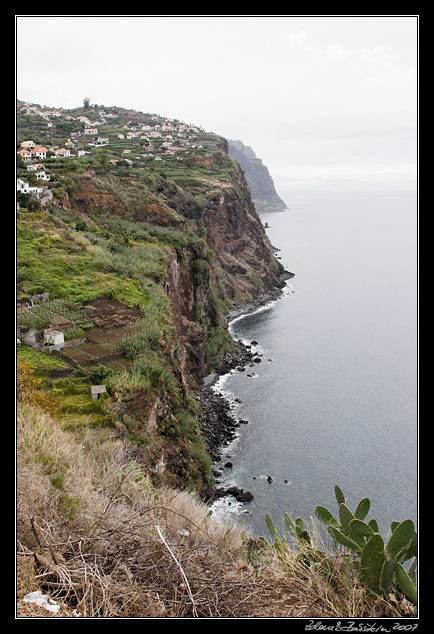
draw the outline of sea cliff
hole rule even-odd
[[[280,212],[286,210],[286,204],[277,193],[274,183],[268,169],[261,159],[257,157],[253,149],[239,140],[228,140],[228,146],[229,156],[239,164],[243,171],[250,190],[256,208],[259,213]]]
[[[193,488],[209,498],[213,490],[212,463],[232,424],[222,403],[219,417],[209,404],[216,400],[203,384],[205,377],[241,360],[246,353],[227,331],[227,316],[266,296],[278,294],[290,275],[276,258],[255,207],[243,170],[230,156],[227,140],[193,126],[195,143],[166,152],[175,146],[165,139],[186,126],[175,121],[119,108],[90,113],[102,121],[98,133],[105,143],[90,142],[79,118],[90,116],[81,109],[61,112],[51,133],[73,149],[72,155],[56,156],[56,148],[48,144],[38,118],[44,119],[44,109],[23,113],[19,103],[18,142],[46,143],[44,169],[51,177],[46,187],[53,194],[40,199],[22,194],[18,218],[18,326],[20,341],[44,351],[44,327],[62,331],[66,342],[64,349],[52,351],[64,363],[62,380],[51,373],[44,380],[63,410],[68,392],[77,390],[78,379],[83,399],[88,385],[103,384],[106,389],[104,407],[94,404],[93,425],[114,425],[135,445],[137,458],[157,483]],[[25,164],[19,156],[18,177],[30,178],[29,165],[38,164],[39,156]]]

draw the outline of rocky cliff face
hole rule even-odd
[[[278,211],[284,211],[286,207],[285,203],[277,194],[272,177],[271,177],[267,168],[257,156],[251,147],[244,145],[240,140],[229,140],[228,145],[229,156],[238,163],[244,172],[246,180],[248,184],[254,204],[259,213]]]
[[[95,302],[113,303],[114,317],[136,313],[136,322],[126,323],[114,333],[88,324],[81,335],[85,342],[74,353],[85,381],[107,382],[108,406],[118,428],[135,442],[138,460],[157,482],[192,488],[208,495],[212,482],[210,459],[218,455],[219,438],[224,441],[233,430],[226,406],[207,393],[202,380],[212,372],[224,371],[249,360],[249,352],[232,340],[227,328],[227,314],[273,293],[279,293],[288,275],[276,258],[259,217],[241,166],[230,158],[227,141],[213,134],[196,131],[200,136],[200,146],[174,158],[159,147],[161,164],[143,160],[141,140],[136,142],[129,164],[120,157],[116,137],[106,150],[90,153],[86,160],[46,161],[54,176],[50,183],[55,195],[40,210],[20,209],[19,234],[18,292],[23,304],[37,292],[53,298],[74,302],[74,310],[88,312]],[[132,113],[119,113],[118,125],[131,123]],[[108,348],[116,341],[116,360],[106,358]],[[35,136],[33,129],[23,128],[23,139]],[[153,122],[142,115],[142,123]]]
[[[110,249],[126,249],[131,256],[131,249],[141,248],[134,232],[143,230],[165,250],[165,274],[152,280],[163,290],[169,301],[171,325],[176,335],[163,341],[152,353],[168,369],[175,379],[181,402],[191,403],[191,395],[200,390],[202,409],[207,409],[201,381],[224,362],[238,364],[245,351],[239,349],[228,333],[226,314],[269,293],[278,292],[289,275],[276,258],[254,205],[242,169],[221,151],[206,158],[210,166],[221,163],[230,169],[230,178],[220,179],[203,173],[194,180],[194,193],[166,178],[156,176],[145,184],[130,176],[119,178],[109,173],[69,175],[71,182],[68,192],[59,203],[74,225],[79,221],[91,228],[95,236],[110,234]],[[115,404],[113,411],[119,421],[135,421],[135,435],[149,443],[144,459],[154,476],[169,484],[175,485],[194,480],[201,491],[209,492],[209,482],[191,457],[189,434],[182,430],[186,420],[192,421],[193,411],[172,401],[163,390],[134,392]],[[198,419],[209,455],[217,456],[219,437],[223,440],[232,424],[224,406],[217,414],[214,403],[206,416]]]

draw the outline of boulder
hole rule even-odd
[[[39,348],[40,346],[40,336],[39,332],[35,329],[29,329],[27,332],[22,335],[21,339],[24,344],[32,347]]]

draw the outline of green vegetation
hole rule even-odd
[[[108,380],[108,388],[119,397],[141,390],[150,390],[158,388],[163,388],[175,403],[179,394],[177,383],[171,372],[168,368],[155,358],[147,356],[143,353],[139,353],[133,364],[128,369],[123,372],[111,375]]]
[[[51,355],[45,353],[25,345],[19,344],[16,352],[17,362],[23,361],[27,363],[30,367],[34,369],[37,375],[42,373],[45,374],[52,370],[63,370],[69,367],[67,363],[61,358]]]
[[[221,137],[186,124],[155,115],[93,105],[85,100],[82,107],[55,113],[44,107],[30,116],[18,111],[17,144],[29,139],[48,148],[47,158],[41,161],[51,180],[44,184],[54,196],[42,204],[32,196],[21,195],[17,223],[17,320],[22,332],[52,328],[62,331],[66,345],[61,357],[48,356],[28,359],[44,382],[41,388],[56,399],[58,420],[64,428],[81,434],[85,429],[110,429],[117,422],[135,444],[148,448],[146,455],[154,469],[160,449],[171,455],[169,437],[178,438],[177,454],[170,458],[175,485],[195,484],[202,492],[211,480],[210,466],[198,430],[198,415],[189,403],[189,377],[184,376],[186,347],[203,341],[207,368],[197,368],[200,373],[218,365],[226,354],[237,350],[223,318],[234,302],[249,298],[263,286],[260,276],[250,272],[240,280],[226,272],[219,256],[210,249],[209,224],[227,194],[232,208],[238,196],[232,185],[238,169],[225,152],[226,141]],[[121,327],[103,311],[93,307],[104,300],[120,303]],[[36,174],[27,170],[27,163],[19,156],[16,175],[32,184],[37,184]],[[159,402],[157,438],[150,439],[146,423]],[[96,402],[90,398],[90,386],[105,383],[108,392]],[[74,156],[58,158],[50,149],[54,145],[64,147],[67,142]],[[77,118],[83,116],[97,124],[98,134],[84,134],[85,123]],[[34,295],[49,293],[49,300],[32,306]],[[129,307],[134,314],[128,322],[124,307]],[[109,143],[99,144],[96,136],[107,138]],[[196,321],[184,329],[183,319]],[[68,380],[58,379],[69,371]]]
[[[103,252],[97,254],[89,241],[84,241],[77,232],[61,221],[46,215],[42,221],[39,217],[33,218],[29,212],[24,218],[17,221],[17,255],[18,287],[17,298],[22,301],[35,294],[48,292],[51,298],[67,299],[78,304],[83,304],[103,296],[115,298],[131,306],[146,304],[146,296],[137,280],[122,277],[117,274],[114,266],[108,271],[107,260],[109,256]]]
[[[69,144],[86,155],[58,159],[49,152],[44,162],[53,198],[41,204],[35,197],[20,193],[17,221],[17,321],[22,331],[52,327],[63,332],[68,345],[63,352],[51,355],[21,344],[17,345],[19,554],[33,569],[28,582],[20,566],[20,588],[54,588],[64,603],[83,610],[83,616],[162,617],[307,616],[306,606],[326,616],[411,615],[416,599],[417,537],[412,519],[393,523],[388,541],[381,536],[375,520],[364,521],[371,505],[366,497],[352,513],[339,487],[335,491],[339,508],[338,519],[322,506],[315,513],[333,538],[333,553],[323,547],[312,529],[285,514],[280,537],[269,514],[266,521],[272,540],[242,536],[236,527],[214,523],[207,506],[199,504],[197,494],[205,498],[213,484],[212,465],[200,429],[201,410],[190,394],[189,351],[203,342],[206,364],[199,358],[196,379],[217,366],[227,354],[237,350],[223,318],[233,304],[251,299],[264,289],[266,277],[243,257],[240,235],[223,258],[209,248],[221,226],[213,220],[228,196],[227,211],[236,214],[237,194],[232,187],[237,170],[224,151],[225,140],[188,125],[171,130],[176,151],[170,156],[161,137],[140,138],[142,126],[154,133],[169,122],[161,116],[93,105],[85,97],[83,106],[51,117],[17,114],[17,138],[48,146]],[[109,137],[109,145],[94,145],[95,137],[82,134],[85,124],[73,118],[83,115],[95,123],[103,119],[102,111],[115,116],[98,125],[98,136]],[[39,182],[19,157],[16,175],[31,184]],[[180,584],[180,563],[191,583],[192,596]],[[177,567],[159,532],[161,528],[180,560]],[[107,391],[92,399],[91,387],[104,384]],[[30,306],[38,293],[49,293],[49,300]],[[53,562],[41,572],[40,561],[50,553]],[[138,133],[133,139],[117,139],[127,129]],[[277,276],[279,264],[271,257],[270,270]],[[70,341],[86,337],[86,343]]]
[[[205,444],[201,435],[196,417],[193,410],[189,406],[175,409],[173,415],[172,419],[178,429],[175,431],[172,430],[172,434],[178,435],[187,445],[187,465],[186,481],[191,489],[194,490],[203,485],[203,482],[208,482],[212,480],[211,469],[212,471],[212,463],[206,449]]]
[[[75,375],[67,378],[52,380],[52,389],[50,393],[56,400],[57,404],[56,413],[57,418],[65,430],[76,431],[85,431],[94,428],[109,427],[113,427],[113,419],[108,408],[106,406],[107,394],[101,394],[98,400],[93,400],[91,396],[91,384],[87,376],[79,376]]]
[[[328,530],[336,544],[340,544],[348,548],[358,556],[360,574],[362,581],[370,590],[387,595],[394,585],[406,594],[411,601],[417,603],[417,592],[415,587],[417,559],[417,535],[415,531],[413,520],[408,519],[401,522],[393,522],[391,526],[392,534],[387,544],[379,533],[377,520],[371,519],[367,524],[363,521],[368,513],[370,506],[369,498],[364,498],[357,507],[354,513],[348,508],[342,491],[336,485],[335,493],[339,508],[339,522],[325,507],[319,506],[314,510],[319,520],[328,526]],[[412,560],[408,575],[402,565],[410,559]]]
[[[215,367],[219,364],[227,353],[235,352],[237,349],[232,338],[226,329],[220,325],[210,326],[206,329],[205,342],[207,359],[210,366]]]
[[[342,490],[336,485],[335,494],[339,510],[339,521],[335,518],[329,510],[322,506],[316,506],[315,513],[318,519],[327,526],[328,533],[333,537],[334,555],[317,545],[317,538],[304,527],[302,519],[298,517],[294,522],[288,514],[284,515],[282,526],[282,535],[279,536],[270,515],[266,515],[266,524],[273,540],[272,544],[278,555],[285,570],[289,573],[293,570],[294,563],[285,533],[287,530],[298,547],[297,564],[304,570],[303,575],[313,571],[329,578],[339,570],[349,582],[351,587],[361,584],[372,594],[387,599],[401,595],[413,603],[417,603],[417,593],[416,586],[418,543],[413,520],[407,519],[401,522],[392,522],[391,529],[392,533],[387,543],[380,534],[377,521],[372,518],[368,523],[364,521],[370,509],[370,498],[362,498],[353,514],[348,505]],[[404,565],[411,560],[410,564],[406,571]],[[264,537],[259,543],[264,546]]]

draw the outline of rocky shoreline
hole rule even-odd
[[[248,421],[242,419],[238,420],[233,415],[230,403],[220,394],[212,389],[220,377],[234,370],[243,371],[248,367],[261,362],[260,356],[255,353],[253,348],[257,341],[247,345],[240,341],[236,341],[238,349],[235,353],[228,354],[213,373],[204,378],[203,385],[196,390],[195,397],[203,412],[203,416],[199,418],[200,428],[209,454],[214,464],[214,475],[217,479],[221,473],[218,469],[223,449],[235,439],[238,428],[243,424],[247,424]],[[236,308],[227,315],[228,323],[237,317],[249,314],[281,297],[286,280],[291,278],[295,275],[286,271],[281,287],[263,295],[255,301]],[[231,495],[241,502],[249,501],[254,498],[251,493],[235,486],[224,489],[216,486],[211,495],[211,502],[225,496]]]

